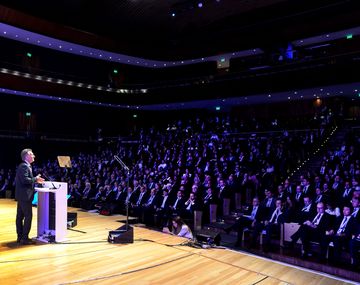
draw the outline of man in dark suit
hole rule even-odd
[[[235,246],[240,247],[242,246],[242,238],[244,229],[247,228],[254,230],[261,221],[263,221],[265,216],[265,211],[264,207],[260,204],[258,197],[254,197],[253,200],[252,205],[243,215],[239,217],[235,224],[230,228],[225,231],[231,232],[229,231],[233,228],[237,230],[237,241],[235,245]],[[251,247],[255,247],[257,235],[252,235],[251,240]]]
[[[307,220],[303,222],[297,232],[294,233],[291,237],[292,241],[291,244],[292,248],[295,245],[299,238],[301,239],[303,245],[302,258],[306,258],[308,255],[310,247],[310,241],[320,241],[325,237],[325,232],[329,229],[330,225],[330,219],[329,215],[325,212],[325,208],[324,203],[321,202],[317,204],[317,212],[314,216]],[[320,254],[323,255],[323,253]]]
[[[360,224],[358,223],[356,223],[353,235],[352,234],[352,238],[350,241],[350,246],[351,262],[353,269],[355,269],[357,270],[360,264],[359,259],[360,241]]]
[[[16,172],[15,185],[15,198],[17,201],[16,230],[17,230],[17,242],[23,244],[31,244],[32,242],[29,238],[29,233],[31,228],[32,218],[32,202],[34,195],[34,186],[35,182],[39,183],[43,183],[44,179],[40,177],[39,173],[35,178],[33,175],[31,165],[34,161],[35,157],[31,149],[25,149],[21,151],[21,158],[23,162],[19,164]]]
[[[332,260],[335,263],[339,263],[341,255],[341,251],[344,246],[348,245],[351,239],[356,226],[356,221],[351,215],[352,205],[345,205],[343,208],[343,217],[338,217],[333,225],[329,231],[326,231],[325,237],[321,239],[321,242],[320,242],[322,250],[321,251],[324,255],[320,257],[324,260],[325,256],[326,250],[330,242],[333,242],[334,248],[334,254]]]

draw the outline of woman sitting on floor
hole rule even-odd
[[[168,227],[164,227],[163,232],[178,236],[183,237],[190,239],[193,239],[193,235],[191,230],[188,225],[185,224],[181,218],[182,217],[177,216],[172,219],[172,230],[170,231]]]

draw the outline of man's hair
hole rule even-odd
[[[26,148],[27,149],[23,149],[21,152],[21,159],[24,161],[29,152],[32,152],[32,149]]]

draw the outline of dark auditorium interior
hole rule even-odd
[[[68,206],[105,215],[126,214],[126,208],[139,224],[158,232],[175,216],[181,216],[197,238],[216,236],[218,245],[358,282],[360,277],[360,72],[360,1],[342,0],[295,1],[275,0],[165,0],[87,1],[79,0],[45,1],[2,0],[0,6],[0,100],[2,108],[0,115],[0,199],[14,199],[15,172],[22,148],[31,147],[37,155],[33,171],[44,173],[53,180],[68,182]],[[65,170],[59,167],[57,159],[59,155],[71,156],[72,168]],[[321,227],[321,210],[329,218],[326,227]],[[127,172],[113,157],[119,157],[130,168]]]

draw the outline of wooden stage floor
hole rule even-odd
[[[224,248],[199,249],[194,247],[179,245],[187,240],[134,225],[134,244],[112,244],[107,242],[108,233],[122,225],[118,220],[123,220],[124,216],[102,216],[95,213],[82,212],[70,207],[69,212],[78,212],[78,225],[67,233],[67,242],[56,244],[38,243],[34,245],[17,245],[16,240],[15,220],[16,210],[16,201],[0,198],[0,284],[150,284],[258,284],[262,285],[273,284],[322,284],[326,285],[341,284],[355,284],[323,275],[256,257],[245,253]],[[36,208],[32,208],[34,215],[31,236],[36,236]]]

